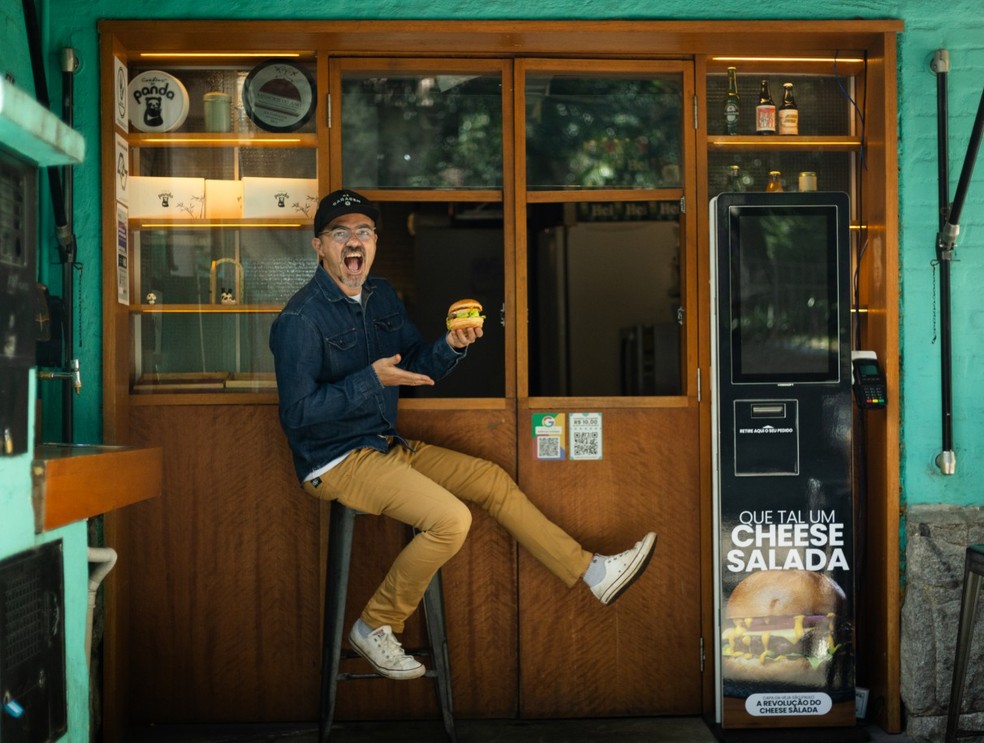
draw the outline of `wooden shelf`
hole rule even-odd
[[[824,151],[833,152],[856,151],[861,149],[861,138],[852,136],[811,136],[807,135],[791,136],[769,135],[708,135],[707,146],[710,151],[759,150],[786,151]]]
[[[129,310],[131,314],[243,314],[264,314],[279,313],[284,307],[280,304],[237,304],[231,305],[213,304],[146,304],[130,305]]]
[[[272,58],[283,58],[299,63],[315,64],[315,53],[314,49],[302,50],[291,48],[287,50],[270,45],[261,51],[243,49],[237,44],[236,48],[221,50],[210,48],[206,50],[176,51],[172,49],[155,52],[139,52],[134,55],[132,65],[136,70],[162,68],[166,69],[189,67],[199,70],[206,69],[224,70],[246,67],[257,64]]]
[[[240,132],[222,133],[200,132],[168,132],[164,133],[131,133],[126,137],[131,147],[242,147],[261,146],[265,148],[277,147],[294,148],[318,148],[318,138],[316,133],[296,133],[282,134],[266,132]]]
[[[298,229],[311,230],[311,218],[290,218],[280,217],[276,218],[207,219],[151,218],[129,218],[129,225],[131,230],[162,229],[209,229],[216,228],[239,229]]]
[[[756,77],[760,75],[769,75],[782,74],[796,77],[805,76],[837,76],[846,78],[863,73],[864,69],[863,52],[845,51],[838,55],[831,54],[797,57],[792,55],[780,57],[770,56],[731,55],[713,56],[709,58],[707,70],[711,74],[726,74],[728,67],[735,66],[739,77]]]
[[[195,396],[206,394],[255,394],[260,393],[276,395],[277,389],[275,375],[271,372],[179,372],[142,375],[134,384],[131,391],[132,395],[178,395],[189,394]]]

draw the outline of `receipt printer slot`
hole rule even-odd
[[[799,475],[798,400],[765,401],[758,400],[735,400],[734,404],[735,412],[735,475],[742,476]]]
[[[751,418],[786,418],[786,408],[785,403],[751,403]]]

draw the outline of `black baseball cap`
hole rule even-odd
[[[315,237],[319,235],[334,219],[340,216],[353,213],[363,214],[371,218],[376,223],[379,218],[379,210],[365,197],[351,190],[344,189],[331,192],[320,201],[313,223]]]

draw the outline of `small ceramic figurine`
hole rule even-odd
[[[227,288],[223,287],[220,294],[220,300],[221,304],[230,305],[238,303],[236,299],[231,288]]]
[[[148,292],[145,298],[147,305],[155,305],[158,298],[156,292]]]

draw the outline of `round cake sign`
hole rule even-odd
[[[257,65],[246,78],[243,85],[243,100],[246,113],[260,128],[273,132],[294,132],[309,120],[315,108],[315,87],[313,78],[304,66],[282,59],[272,59]]]
[[[129,103],[129,119],[132,126],[141,131],[148,132],[166,132],[179,128],[184,122],[189,112],[189,97],[185,86],[174,76],[164,71],[150,70],[138,74],[130,82],[128,87]]]

